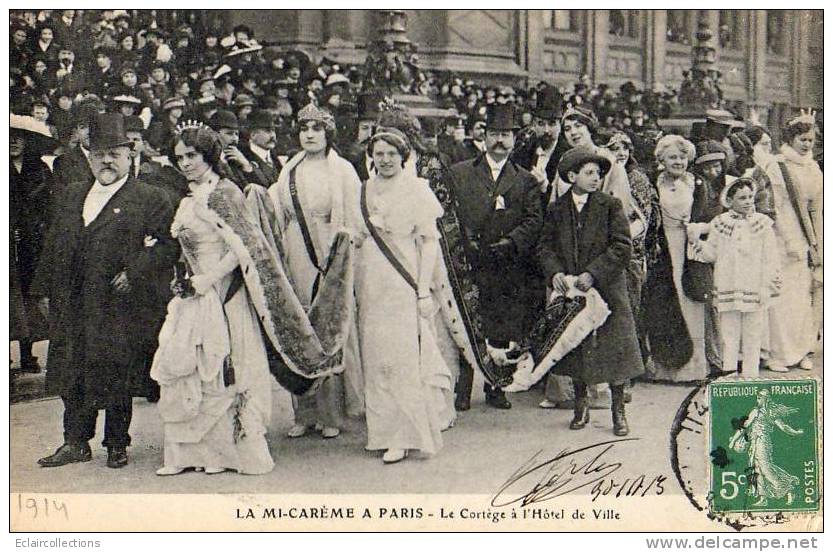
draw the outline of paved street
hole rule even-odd
[[[187,473],[172,477],[158,477],[153,473],[161,464],[162,425],[155,406],[142,399],[135,399],[129,465],[120,471],[105,468],[106,452],[100,445],[104,417],[100,415],[93,462],[50,469],[39,468],[35,460],[53,451],[61,442],[62,403],[56,398],[24,401],[11,405],[11,471],[12,491],[84,493],[231,493],[493,493],[524,462],[541,450],[540,461],[550,458],[566,447],[575,448],[613,438],[609,410],[592,410],[590,427],[578,432],[567,429],[572,411],[539,409],[540,390],[510,395],[514,407],[508,411],[497,411],[484,405],[479,381],[475,381],[472,410],[460,414],[456,426],[443,434],[445,445],[438,455],[430,459],[409,458],[400,464],[384,466],[378,453],[365,452],[364,420],[353,420],[338,439],[324,440],[318,434],[292,440],[285,436],[292,422],[289,395],[275,384],[273,413],[268,439],[276,465],[272,473],[261,476],[242,476],[231,473],[210,476],[200,473]],[[627,408],[634,441],[617,445],[614,459],[623,464],[617,475],[622,479],[644,475],[649,479],[659,475],[666,476],[665,493],[681,493],[670,466],[669,433],[677,408],[692,388],[684,386],[639,383],[633,388],[633,401]],[[817,356],[815,375],[821,374],[822,357]],[[807,372],[795,370],[786,376],[807,376]],[[770,372],[762,372],[765,377],[775,376]]]

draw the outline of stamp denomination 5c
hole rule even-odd
[[[819,510],[818,383],[813,379],[714,382],[707,387],[710,407],[710,502],[713,512],[815,512]]]

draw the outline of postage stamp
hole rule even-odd
[[[778,379],[746,381],[714,382],[708,386],[709,403],[710,501],[712,512],[818,512],[820,474],[818,432],[818,381],[813,379]]]

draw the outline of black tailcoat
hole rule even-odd
[[[447,178],[459,218],[470,244],[470,252],[480,293],[481,316],[485,336],[491,340],[508,341],[520,341],[526,336],[538,314],[544,300],[544,287],[534,254],[534,248],[539,236],[542,220],[542,209],[536,182],[532,174],[508,160],[495,183],[484,155],[456,164],[448,171]],[[498,259],[489,254],[489,246],[502,238],[510,238],[515,246],[515,253],[507,260]],[[502,198],[504,209],[495,209],[499,197]]]
[[[90,185],[86,182],[72,183],[58,201],[32,288],[32,296],[50,298],[50,342],[47,369],[47,388],[63,396],[69,394],[75,384],[81,384],[88,406],[105,407],[112,401],[131,393],[142,394],[144,390],[133,389],[134,384],[145,381],[145,358],[136,363],[137,357],[145,354],[148,341],[157,339],[158,326],[152,322],[159,317],[159,278],[170,281],[173,267],[179,253],[178,243],[169,235],[174,211],[165,192],[129,177],[126,183],[109,201],[95,220],[85,228],[82,216],[83,207]],[[119,294],[111,284],[111,279],[126,269],[131,288],[129,292]]]

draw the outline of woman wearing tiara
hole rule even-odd
[[[289,160],[268,192],[275,209],[276,236],[284,253],[288,272],[297,295],[305,310],[309,309],[318,292],[322,275],[325,271],[336,231],[343,229],[352,232],[359,222],[359,197],[361,184],[350,162],[339,156],[333,147],[336,129],[335,120],[329,112],[310,103],[298,112],[299,141],[303,150]],[[301,437],[314,428],[325,439],[338,437],[346,415],[359,416],[363,410],[362,374],[356,332],[351,330],[344,351],[344,372],[326,378],[316,393],[305,397],[293,396],[294,425],[287,434],[292,438]]]
[[[774,162],[767,166],[767,175],[772,183],[772,192],[776,216],[774,227],[781,257],[783,284],[781,296],[769,311],[770,331],[770,355],[767,365],[771,371],[786,372],[790,366],[797,365],[806,371],[814,367],[809,355],[815,350],[821,322],[822,274],[822,210],[822,173],[813,156],[816,136],[815,114],[805,113],[787,123],[782,132],[783,145]]]
[[[230,470],[248,474],[270,473],[274,464],[264,435],[271,412],[271,380],[265,345],[247,287],[236,278],[235,271],[242,261],[213,224],[209,197],[230,193],[243,196],[235,184],[218,175],[222,147],[218,136],[207,127],[196,126],[181,130],[174,140],[170,157],[188,180],[190,192],[181,202],[174,218],[171,234],[181,242],[184,258],[191,273],[187,290],[182,289],[169,305],[168,315],[159,337],[160,344],[150,374],[161,386],[161,397],[158,405],[164,424],[164,466],[155,472],[161,476],[178,474],[191,467],[212,474]]]

